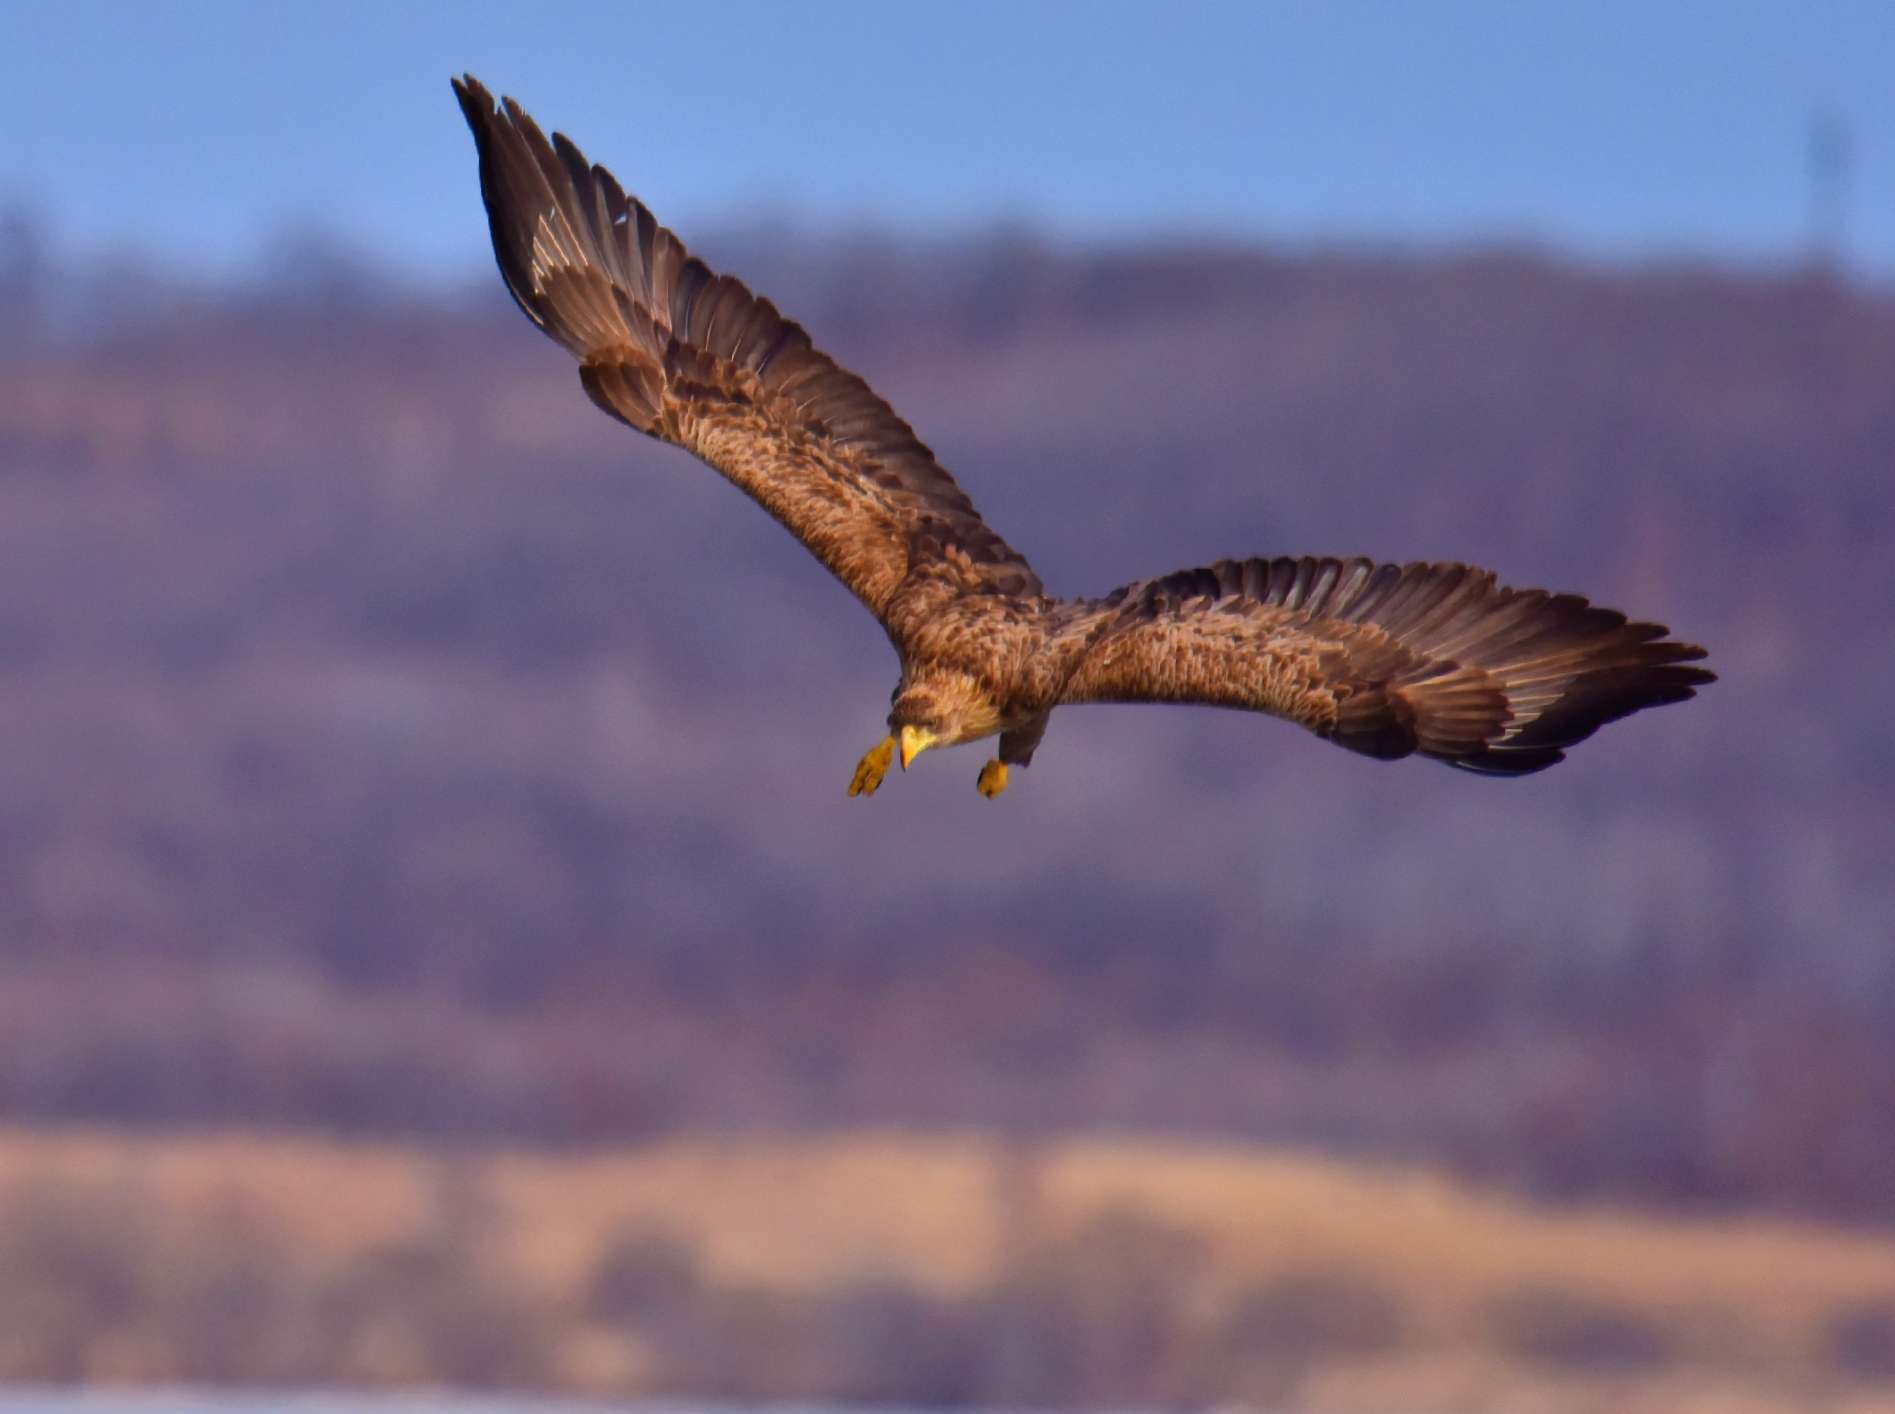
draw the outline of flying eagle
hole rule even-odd
[[[873,795],[897,752],[904,770],[921,750],[999,737],[976,783],[992,799],[1031,758],[1057,705],[1169,701],[1273,713],[1362,755],[1390,760],[1418,753],[1473,772],[1513,777],[1546,768],[1603,724],[1647,707],[1688,699],[1714,675],[1690,664],[1705,651],[1573,595],[1499,587],[1493,573],[1468,566],[1309,557],[1229,560],[1127,585],[1097,599],[1052,598],[1024,557],[993,531],[915,433],[865,382],[816,349],[804,330],[730,276],[714,274],[563,134],[549,140],[512,98],[499,104],[469,75],[453,85],[478,147],[481,186],[500,272],[525,315],[579,360],[582,385],[598,407],[633,428],[693,452],[763,506],[847,586],[884,627],[901,662],[885,737],[857,765],[848,793]]]

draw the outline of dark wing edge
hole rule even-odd
[[[1704,648],[1670,640],[1663,625],[1636,622],[1575,595],[1500,587],[1493,573],[1461,564],[1378,564],[1367,559],[1285,558],[1223,562],[1124,587],[1105,599],[1069,606],[1065,634],[1079,657],[1062,702],[1172,701],[1245,708],[1287,717],[1357,753],[1389,760],[1417,753],[1481,774],[1515,776],[1545,769],[1602,726],[1637,711],[1690,698],[1716,675],[1690,664],[1705,657]]]
[[[1041,585],[1023,558],[986,525],[964,493],[904,421],[859,378],[816,349],[805,331],[734,278],[715,274],[561,133],[548,140],[516,101],[495,99],[470,75],[452,84],[477,145],[481,182],[497,263],[514,300],[535,324],[579,359],[585,389],[597,406],[630,426],[693,451],[765,507],[880,617],[915,556],[942,555],[955,546],[978,571],[1005,592],[1039,594]]]

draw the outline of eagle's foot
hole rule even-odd
[[[867,752],[858,764],[848,789],[848,796],[873,795],[882,783],[893,758],[896,744],[893,737],[889,736]]]
[[[989,799],[997,798],[1007,788],[1009,776],[1009,767],[1000,760],[990,760],[983,766],[977,781],[977,789],[982,796]]]

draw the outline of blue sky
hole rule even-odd
[[[1746,264],[1793,260],[1806,244],[1810,117],[1824,107],[1847,119],[1855,152],[1846,257],[1853,270],[1885,283],[1895,271],[1895,4],[1742,0],[1719,3],[929,4],[426,3],[399,6],[178,0],[166,5],[14,0],[0,11],[0,80],[13,112],[0,153],[0,202],[24,202],[68,248],[150,252],[208,274],[243,274],[283,228],[318,224],[397,269],[462,278],[487,260],[468,140],[446,87],[449,74],[469,69],[578,141],[687,236],[710,225],[787,218],[810,231],[879,226],[905,233],[952,235],[1005,220],[1081,241],[1186,234],[1312,242],[1457,244],[1523,240],[1609,261],[1695,256]]]

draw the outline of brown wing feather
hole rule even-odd
[[[1700,647],[1667,640],[1662,626],[1636,623],[1576,596],[1498,587],[1492,573],[1457,564],[1399,566],[1306,557],[1228,561],[1125,587],[1103,600],[1072,606],[1065,638],[1084,644],[1062,702],[1149,701],[1192,702],[1262,711],[1289,718],[1360,754],[1391,759],[1415,752],[1486,774],[1517,775],[1545,768],[1603,724],[1643,708],[1689,698],[1715,675],[1687,664],[1706,656]]]
[[[1038,595],[1042,587],[1025,560],[984,523],[970,501],[909,427],[860,379],[814,348],[806,332],[730,276],[717,276],[561,134],[549,141],[511,98],[498,107],[484,87],[468,76],[453,85],[478,146],[482,188],[499,268],[527,316],[580,360],[583,386],[598,406],[638,430],[685,447],[723,473],[804,542],[879,618],[915,560],[956,550],[955,562],[999,592]]]

